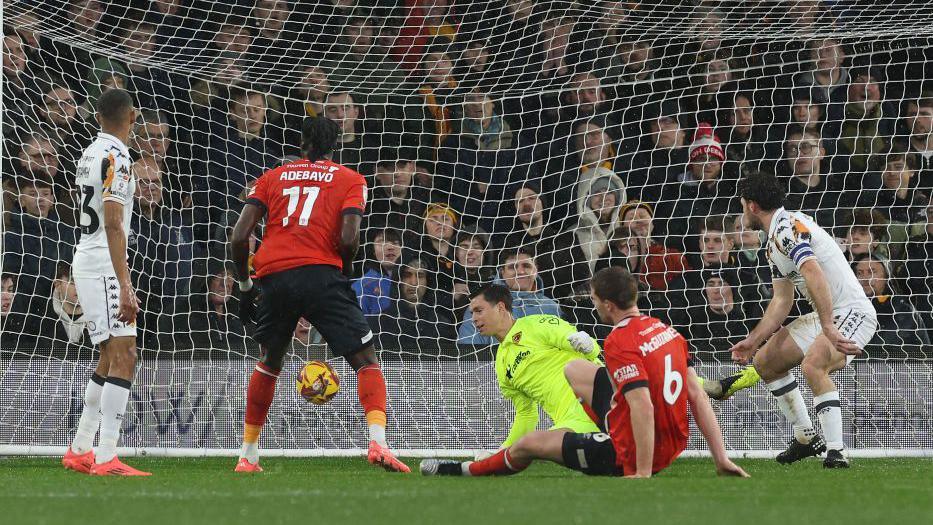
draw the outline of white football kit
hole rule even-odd
[[[80,239],[76,247],[72,269],[79,301],[83,310],[90,337],[94,345],[116,336],[136,336],[136,324],[126,324],[118,321],[120,288],[111,259],[104,227],[103,203],[107,200],[123,204],[123,219],[124,235],[129,235],[135,185],[128,148],[117,138],[101,131],[96,139],[84,152],[77,166],[76,185],[80,192]]]
[[[789,279],[804,298],[813,304],[803,276],[800,272],[801,265],[808,260],[816,260],[821,267],[830,290],[834,321],[842,336],[854,341],[860,348],[864,348],[873,336],[878,326],[876,313],[838,244],[811,217],[799,212],[789,212],[782,207],[776,211],[769,226],[767,255],[771,269],[773,279]],[[787,328],[795,342],[805,354],[822,330],[818,314],[814,311],[791,322]]]

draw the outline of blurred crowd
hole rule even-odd
[[[291,2],[278,0],[128,2],[118,8],[93,0],[54,3],[61,19],[24,13],[5,19],[3,53],[3,346],[47,348],[57,343],[88,344],[69,266],[83,208],[73,181],[76,162],[97,131],[92,108],[102,90],[116,85],[132,92],[141,111],[131,143],[137,187],[129,244],[131,267],[143,310],[140,322],[143,349],[226,348],[247,344],[246,331],[233,313],[234,283],[224,246],[250,186],[264,171],[298,157],[301,119],[322,114],[338,122],[342,135],[334,160],[364,173],[371,188],[354,288],[382,348],[415,354],[453,348],[463,353],[493,342],[475,331],[468,308],[470,290],[493,279],[513,290],[515,316],[554,313],[602,336],[589,299],[588,279],[599,268],[621,265],[640,277],[642,309],[676,326],[700,353],[724,353],[753,327],[771,297],[771,275],[764,255],[765,233],[746,229],[735,193],[737,181],[750,172],[771,171],[786,185],[788,209],[806,211],[835,236],[879,314],[880,329],[868,353],[874,357],[928,357],[933,318],[933,92],[929,48],[877,49],[831,38],[767,41],[724,37],[730,18],[713,4],[690,5],[684,37],[654,37],[630,28],[632,3],[596,2],[600,10],[579,11],[573,2],[512,0],[498,2],[437,0]],[[818,2],[799,2],[796,24],[831,31],[834,14]],[[320,343],[320,336],[303,320],[296,328],[296,344]]]

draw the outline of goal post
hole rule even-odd
[[[460,456],[498,448],[509,430],[513,410],[497,389],[492,342],[475,333],[466,305],[469,291],[496,279],[512,288],[518,315],[554,312],[602,340],[611,329],[595,319],[587,281],[601,267],[622,266],[640,276],[640,308],[674,326],[690,340],[699,375],[715,379],[737,370],[727,349],[747,335],[770,301],[772,275],[762,249],[765,238],[742,222],[736,183],[751,172],[773,172],[787,188],[787,207],[808,212],[837,239],[879,313],[880,329],[862,356],[837,373],[846,445],[852,456],[933,456],[933,204],[933,8],[903,1],[867,8],[828,2],[744,2],[721,8],[702,1],[629,2],[408,0],[404,2],[256,0],[232,4],[210,0],[135,2],[50,0],[4,4],[2,324],[0,328],[0,454],[60,455],[73,435],[96,358],[69,271],[83,206],[74,187],[75,165],[97,132],[93,106],[102,90],[115,85],[130,90],[141,112],[129,144],[137,186],[129,245],[130,267],[141,305],[138,340],[140,359],[121,438],[126,455],[231,456],[240,444],[247,382],[259,351],[236,317],[226,241],[251,183],[266,170],[300,156],[301,121],[324,115],[340,124],[340,145],[333,158],[365,175],[370,190],[353,286],[373,328],[388,387],[388,443],[406,456]],[[261,442],[262,454],[303,457],[358,455],[366,445],[366,424],[356,398],[355,374],[306,323],[299,322]],[[731,455],[769,458],[786,445],[790,428],[760,384],[714,405]],[[293,380],[306,359],[328,359],[341,377],[341,393],[327,405],[313,407],[298,396]],[[686,455],[703,455],[706,444],[694,430]],[[250,247],[261,245],[261,228]]]

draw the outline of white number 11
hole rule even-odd
[[[307,226],[315,202],[322,188],[314,186],[306,186],[304,187],[295,186],[283,189],[283,196],[288,196],[289,199],[288,204],[287,214],[283,221],[283,226],[287,226],[290,218],[294,213],[298,206],[298,201],[302,193],[306,196],[299,218],[298,224],[301,226]]]

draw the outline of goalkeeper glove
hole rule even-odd
[[[238,305],[238,316],[244,326],[254,322],[256,305],[261,295],[261,291],[258,284],[254,284],[252,280],[248,279],[249,280],[239,283]]]
[[[567,336],[567,340],[571,345],[573,349],[583,354],[587,355],[593,352],[595,348],[594,340],[586,333],[582,331],[579,331]]]

